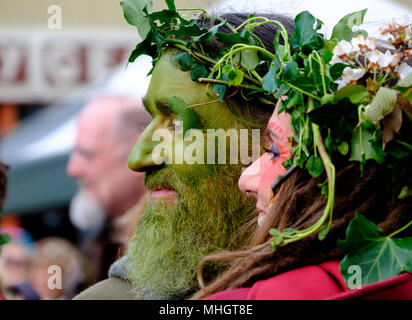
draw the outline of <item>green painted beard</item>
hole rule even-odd
[[[210,166],[212,173],[206,177],[199,175],[189,182],[188,176],[178,177],[177,170],[169,166],[155,172],[147,173],[145,177],[145,185],[149,188],[158,185],[174,188],[178,193],[180,198],[168,207],[161,201],[151,198],[136,228],[135,233],[128,250],[128,259],[126,263],[129,279],[132,283],[136,296],[142,299],[181,299],[190,294],[196,289],[196,272],[198,264],[202,257],[216,251],[238,248],[242,245],[245,239],[235,235],[238,228],[249,220],[254,207],[254,200],[246,198],[238,189],[237,182],[241,172],[240,166],[230,165]],[[218,265],[208,265],[206,279],[212,279],[220,270]]]

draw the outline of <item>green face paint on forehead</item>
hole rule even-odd
[[[174,96],[180,98],[189,106],[193,109],[197,116],[201,129],[212,128],[228,128],[240,126],[234,119],[230,111],[224,102],[209,103],[218,99],[211,86],[192,81],[190,77],[190,72],[184,72],[180,70],[178,62],[175,57],[176,51],[171,50],[164,53],[158,62],[153,72],[152,77],[144,102],[147,109],[154,116],[158,114],[173,114],[170,107],[170,102]]]

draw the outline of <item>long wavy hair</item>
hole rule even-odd
[[[271,238],[268,231],[272,228],[282,230],[288,226],[300,230],[307,228],[316,222],[320,217],[326,204],[325,198],[322,194],[318,184],[323,182],[322,178],[313,179],[305,170],[298,170],[282,185],[269,212],[262,225],[258,227],[252,235],[248,246],[243,250],[235,252],[221,252],[206,257],[199,263],[198,274],[200,289],[191,299],[202,299],[216,292],[224,290],[250,286],[257,281],[297,268],[309,265],[314,265],[333,260],[339,260],[343,258],[344,253],[337,248],[337,240],[345,238],[345,231],[350,221],[357,213],[362,214],[377,225],[386,233],[393,232],[409,222],[412,209],[412,201],[411,197],[393,202],[392,191],[391,172],[372,161],[368,161],[361,175],[358,163],[352,163],[341,166],[337,166],[335,198],[333,220],[329,233],[323,241],[319,241],[316,234],[279,248],[272,252],[270,248]],[[208,284],[203,283],[202,270],[204,265],[212,261],[219,261],[227,266],[227,270],[212,282]],[[244,229],[256,228],[256,218],[254,222]],[[412,233],[410,228],[401,233],[405,236]]]

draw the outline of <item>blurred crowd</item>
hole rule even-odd
[[[61,237],[44,237],[35,241],[29,231],[22,228],[17,219],[8,219],[3,221],[0,233],[11,238],[8,243],[0,247],[0,280],[2,296],[8,300],[71,299],[81,291],[94,283],[107,277],[107,273],[111,264],[123,254],[132,235],[138,218],[144,207],[146,199],[143,183],[143,174],[130,171],[126,165],[129,152],[150,120],[150,116],[142,107],[138,99],[119,95],[94,97],[85,105],[79,117],[75,145],[67,166],[67,174],[78,182],[79,188],[70,205],[69,212],[70,221],[80,234],[77,244]],[[6,195],[7,175],[7,166],[2,164],[2,179],[1,190],[3,201]]]

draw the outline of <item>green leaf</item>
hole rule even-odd
[[[403,79],[397,83],[397,86],[402,87],[411,87],[412,85],[412,72],[410,73]]]
[[[329,223],[325,223],[322,227],[318,234],[318,238],[320,241],[324,240],[329,232],[330,228],[330,224]]]
[[[292,228],[286,228],[283,230],[283,234],[285,237],[289,237],[295,235],[297,232],[297,230]]]
[[[166,0],[166,4],[167,4],[169,10],[176,12],[176,8],[174,2],[174,0]]]
[[[236,44],[240,43],[249,44],[254,44],[253,38],[252,40],[249,32],[245,32],[245,34],[235,33],[228,34],[220,32],[217,32],[215,35],[217,39],[221,42],[231,44]]]
[[[263,78],[263,86],[261,87],[267,91],[272,93],[278,88],[279,84],[279,79],[277,75],[276,74],[280,67],[277,63],[272,63],[270,68],[269,70]]]
[[[361,271],[362,286],[373,283],[379,282],[396,276],[403,272],[412,272],[412,238],[389,238],[372,222],[367,219],[359,213],[349,224],[346,233],[346,239],[338,241],[339,248],[346,252],[346,255],[340,264],[341,273],[347,284],[352,274],[348,272],[350,266],[359,266]]]
[[[283,75],[285,80],[292,80],[299,76],[300,74],[299,68],[297,63],[295,61],[291,61],[285,66]]]
[[[307,47],[311,49],[320,49],[323,39],[321,35],[316,32],[322,27],[322,21],[318,20],[312,15],[308,11],[304,11],[296,16],[295,21],[295,31],[290,40],[291,45],[294,49]]]
[[[177,58],[180,65],[180,70],[186,72],[192,69],[192,60],[190,54],[187,52],[183,52],[175,55],[175,58]]]
[[[144,11],[145,6],[147,10],[150,13],[152,9],[152,0],[125,0],[120,3],[121,7],[122,6],[125,18],[128,23],[136,27],[137,27],[140,37],[144,40],[150,32],[151,28],[147,15]]]
[[[194,42],[199,42],[210,41],[213,37],[218,31],[218,29],[226,24],[226,20],[223,20],[222,22],[214,26],[207,30],[207,32],[202,35],[199,36],[194,39]]]
[[[311,155],[307,161],[307,168],[312,177],[316,178],[320,176],[324,170],[324,166],[321,158],[320,157],[316,157],[313,155]]]
[[[351,152],[350,161],[359,161],[362,163],[367,160],[372,159],[376,160],[378,163],[382,163],[384,160],[383,154],[377,152],[373,145],[374,139],[373,133],[371,131],[364,129],[360,130],[360,127],[352,134],[351,148]]]
[[[169,33],[180,37],[182,37],[189,38],[195,36],[193,37],[199,36],[208,31],[200,28],[197,24],[196,20],[194,20],[189,23],[185,25],[181,25],[180,24],[179,29],[174,29]]]
[[[348,65],[341,63],[336,63],[331,66],[329,71],[330,75],[333,80],[336,80],[342,76],[343,71]]]
[[[283,236],[282,232],[276,229],[272,228],[271,230],[270,228],[269,234],[274,237],[274,240],[272,241],[276,247],[278,245],[283,242]]]
[[[226,91],[226,85],[220,84],[213,84],[213,90],[220,100],[221,101],[223,101]]]
[[[237,86],[241,84],[243,80],[244,74],[241,70],[237,69],[232,69],[228,76],[229,87],[230,86],[234,85]]]
[[[258,57],[257,52],[256,50],[245,50],[241,52],[241,67],[249,71],[253,70],[258,66],[260,61]]]
[[[147,54],[145,55],[153,56],[157,50],[156,46],[152,44],[152,41],[151,37],[147,37],[146,39],[139,43],[136,47],[132,52],[128,60],[129,62],[133,62],[141,55]]]
[[[360,85],[352,84],[354,85],[348,85],[340,89],[335,92],[335,102],[337,102],[345,98],[349,98],[352,103],[357,104],[364,98],[368,95],[367,89],[364,86]]]
[[[207,78],[209,74],[209,73],[205,65],[197,63],[194,63],[193,65],[192,63],[191,78],[193,81],[197,81],[200,78]]]
[[[186,132],[190,129],[195,128],[199,128],[198,120],[196,115],[193,110],[194,109],[189,108],[185,102],[179,97],[173,96],[170,101],[170,107],[176,116],[178,120],[183,122],[183,134],[185,135]]]
[[[381,87],[378,91],[376,95],[365,111],[366,118],[371,120],[372,122],[376,123],[382,119],[387,115],[392,112],[392,111],[395,106],[397,99],[397,93],[395,90],[384,87]]]
[[[330,103],[332,103],[334,100],[334,94],[333,94],[329,93],[331,94],[326,94],[323,96],[322,96],[321,100],[321,104],[324,105]]]
[[[344,141],[345,142],[343,142],[337,146],[339,147],[337,148],[339,152],[343,155],[347,155],[348,151],[349,151],[349,147],[348,143]]]
[[[367,9],[362,10],[354,12],[349,14],[345,16],[337,23],[333,29],[331,39],[344,40],[349,41],[356,35],[352,30],[353,26],[358,26],[362,24]]]

